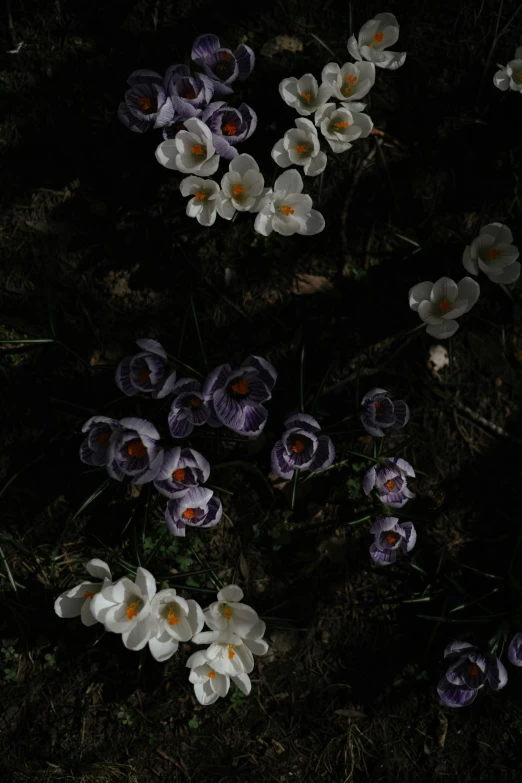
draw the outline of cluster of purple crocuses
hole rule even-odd
[[[203,34],[194,40],[190,59],[203,71],[192,74],[189,66],[184,64],[171,65],[163,76],[155,71],[144,69],[134,71],[127,80],[129,87],[118,109],[118,117],[125,126],[135,132],[142,133],[151,128],[161,128],[165,139],[174,138],[179,131],[184,129],[185,120],[198,118],[210,128],[214,148],[218,155],[229,161],[238,154],[235,147],[253,134],[257,124],[257,115],[245,102],[235,108],[220,100],[214,98],[233,94],[233,82],[245,80],[253,70],[255,59],[253,49],[241,43],[234,51],[221,46],[219,39],[214,34]]]
[[[225,426],[237,433],[248,436],[258,436],[265,426],[268,414],[263,404],[270,399],[277,377],[276,369],[262,357],[250,356],[234,371],[228,363],[215,368],[203,382],[190,378],[179,378],[169,366],[167,352],[157,341],[145,337],[137,341],[140,352],[121,361],[116,371],[115,380],[121,391],[128,396],[144,393],[156,398],[173,397],[168,416],[168,428],[173,438],[187,438],[195,428],[207,423],[213,427]],[[192,448],[165,448],[157,428],[149,420],[131,417],[119,420],[104,416],[93,416],[82,426],[86,436],[80,447],[80,459],[88,465],[105,467],[110,477],[121,481],[127,476],[133,484],[153,483],[156,489],[169,499],[165,513],[165,519],[171,534],[184,537],[186,525],[204,528],[215,526],[222,517],[222,505],[211,490],[201,485],[209,479],[210,467],[204,456]]]

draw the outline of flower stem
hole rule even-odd
[[[291,511],[292,509],[293,512],[295,503],[297,487],[299,472],[298,470],[294,470],[294,472],[292,482]]]

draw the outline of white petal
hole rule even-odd
[[[468,312],[475,304],[480,294],[480,286],[476,281],[469,277],[465,277],[458,283],[458,298],[467,300],[468,304],[465,312]]]
[[[427,326],[426,332],[437,339],[446,339],[453,335],[459,329],[459,325],[457,321],[446,320],[438,324],[431,324]]]
[[[316,176],[324,171],[326,167],[327,163],[327,157],[324,152],[320,151],[316,156],[308,160],[304,167],[304,171],[305,175],[310,176]]]
[[[418,311],[420,303],[425,300],[429,300],[433,288],[433,284],[430,280],[425,282],[419,283],[412,287],[409,292],[409,305],[412,310]]]
[[[67,596],[67,590],[55,599],[54,608],[56,613],[59,617],[67,619],[80,616],[82,611],[82,606],[86,599],[82,596],[75,598],[71,598]]]
[[[354,35],[351,35],[347,43],[347,47],[350,54],[354,59],[358,61],[363,60],[359,52],[359,48],[356,39]]]
[[[285,143],[284,139],[280,139],[274,146],[271,151],[271,155],[274,161],[281,167],[285,168],[293,164],[285,147]]]
[[[276,191],[281,191],[285,197],[288,194],[300,194],[303,189],[303,181],[299,173],[296,169],[292,169],[285,172],[278,177],[275,182],[274,189]]]
[[[244,595],[242,589],[236,585],[232,584],[230,585],[226,585],[219,591],[217,595],[218,601],[222,601],[226,602],[237,603],[241,601]]]
[[[501,284],[509,284],[515,282],[519,278],[521,269],[521,264],[515,260],[510,266],[506,267],[502,270],[501,274],[491,279],[495,282]]]
[[[179,642],[170,636],[163,636],[159,637],[154,637],[149,639],[149,648],[152,655],[157,661],[162,662],[167,660],[178,650]]]
[[[432,303],[437,304],[447,299],[449,302],[453,302],[457,298],[458,292],[457,284],[451,279],[447,277],[442,277],[435,283],[431,292],[430,299]],[[467,298],[464,296],[459,296],[459,298]]]
[[[478,266],[477,259],[472,257],[471,252],[471,247],[466,245],[463,255],[462,261],[465,268],[467,272],[471,274],[478,275]]]
[[[321,213],[316,210],[312,209],[307,216],[303,219],[300,227],[298,231],[299,234],[311,236],[321,232],[325,226],[325,220]]]
[[[143,596],[146,596],[150,602],[156,593],[156,581],[150,572],[142,567],[138,567],[136,577],[135,584],[140,590]]]
[[[189,599],[187,602],[189,610],[187,618],[192,630],[192,636],[200,633],[204,625],[204,616],[202,608],[195,600]]]
[[[107,579],[111,580],[111,572],[109,566],[103,561],[99,559],[92,559],[86,563],[85,567],[88,573],[97,578],[102,580]]]
[[[200,684],[198,683],[194,685],[194,691],[196,698],[201,705],[207,706],[213,703],[218,700],[219,696],[217,693],[212,690],[209,683]]]
[[[178,170],[176,159],[178,152],[175,141],[175,139],[169,139],[158,145],[155,152],[155,156],[158,162],[165,167],[172,170]]]
[[[251,691],[251,682],[249,677],[247,673],[242,673],[231,677],[231,678],[234,683],[245,695],[249,695]]]
[[[123,642],[126,647],[131,650],[137,651],[145,647],[155,629],[155,624],[152,617],[149,614],[142,622],[138,622],[131,630],[123,632],[122,637]]]
[[[216,208],[219,215],[223,218],[227,220],[231,220],[233,216],[236,211],[235,207],[231,199],[226,197],[222,191],[219,196],[216,203]]]
[[[81,608],[81,619],[82,623],[86,626],[91,626],[97,623],[97,619],[93,615],[91,609],[92,599],[85,599]]]
[[[262,212],[258,212],[255,220],[254,227],[257,232],[265,236],[269,236],[273,230],[272,220],[273,216]]]

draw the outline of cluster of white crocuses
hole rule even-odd
[[[375,66],[386,69],[396,69],[405,62],[406,53],[384,51],[398,40],[399,26],[394,14],[382,13],[364,24],[357,39],[352,35],[347,43],[348,50],[356,62],[347,62],[341,67],[335,63],[329,63],[323,68],[320,85],[311,73],[306,74],[299,79],[292,77],[282,80],[279,87],[282,99],[302,116],[295,120],[296,128],[289,129],[272,149],[272,157],[279,166],[286,167],[293,165],[303,166],[305,175],[314,176],[325,170],[328,156],[320,149],[318,127],[334,153],[341,153],[351,148],[354,140],[366,137],[371,133],[373,126],[371,118],[362,112],[367,105],[360,100],[367,95],[375,82]],[[307,118],[314,114],[314,121]]]
[[[458,331],[459,325],[456,319],[471,309],[477,301],[480,294],[480,285],[470,277],[464,277],[458,284],[448,277],[442,277],[435,283],[429,281],[418,283],[409,290],[409,305],[427,325],[426,331],[430,335],[439,339],[449,338]],[[465,248],[462,261],[466,271],[475,276],[482,270],[492,282],[500,284],[514,283],[520,275],[521,266],[517,259],[520,251],[512,244],[513,237],[509,228],[501,223],[495,222],[482,227],[478,236]]]
[[[522,46],[516,50],[514,59],[508,62],[507,66],[503,66],[497,63],[499,70],[494,74],[493,81],[496,87],[503,91],[511,90],[517,92],[522,92]]]
[[[156,581],[148,570],[138,566],[135,581],[125,577],[113,582],[108,564],[101,560],[93,559],[84,565],[89,575],[100,581],[87,580],[61,594],[55,601],[55,613],[62,618],[81,617],[82,624],[90,626],[98,622],[104,625],[106,631],[120,634],[125,647],[136,652],[148,644],[151,654],[159,663],[168,660],[178,649],[180,642],[210,645],[204,650],[195,652],[188,659],[187,666],[191,669],[189,679],[194,686],[195,696],[201,704],[208,705],[227,694],[231,679],[247,696],[252,688],[248,674],[254,669],[254,655],[264,655],[268,650],[268,644],[263,638],[266,626],[251,607],[241,602],[243,591],[236,585],[226,585],[217,593],[217,600],[203,610],[195,600],[182,598],[173,587],[157,591]],[[202,631],[205,623],[211,631]]]

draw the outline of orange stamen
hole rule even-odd
[[[221,56],[221,60],[224,62],[225,62],[229,61],[231,57],[230,53],[226,52],[222,52]]]
[[[232,611],[229,606],[225,606],[223,610],[223,613],[225,617],[229,620],[231,619],[232,615]]]
[[[126,614],[128,620],[130,620],[134,617],[136,617],[138,613],[136,609],[138,605],[138,604],[137,600],[136,602],[132,602],[128,607]]]
[[[388,480],[385,484],[386,487],[390,490],[394,489],[396,485],[396,482],[392,480]]]
[[[468,667],[468,675],[472,676],[476,676],[480,673],[480,669],[477,664],[473,663],[469,663],[467,669]]]
[[[375,401],[374,403],[374,407],[377,409],[381,407],[381,403],[379,401]]]
[[[152,104],[149,98],[145,97],[139,97],[137,101],[142,111],[146,111],[152,108]]]
[[[349,123],[346,121],[338,123],[334,123],[333,127],[337,129],[337,130],[341,128],[345,128],[349,126]]]
[[[235,653],[233,647],[234,649],[235,645],[229,645],[228,650],[228,657],[229,659],[233,659],[235,657]]]
[[[195,99],[196,98],[196,94],[194,89],[192,87],[187,93],[185,96],[186,99],[191,100]]]
[[[194,518],[196,514],[195,510],[191,508],[187,508],[183,513],[182,516],[186,518],[187,519],[192,519]]]
[[[233,186],[233,193],[236,197],[245,192],[245,188],[241,185],[238,183]]]
[[[110,433],[108,432],[102,432],[97,436],[96,441],[97,444],[102,446],[106,444],[110,437]]]
[[[450,312],[452,309],[452,305],[450,301],[446,298],[439,305],[439,310],[444,313]]]
[[[147,455],[147,450],[146,448],[140,439],[134,439],[128,443],[127,448],[127,452],[129,456],[141,459]]]
[[[221,129],[223,134],[225,135],[232,136],[236,134],[237,132],[237,126],[236,124],[232,122],[227,122]]]
[[[499,249],[495,248],[491,248],[487,253],[487,255],[490,259],[494,260],[502,255],[501,251]]]
[[[374,34],[374,41],[377,43],[381,43],[383,39],[384,35],[383,31],[378,33]]]
[[[312,93],[309,93],[301,92],[301,95],[308,104],[310,102],[311,94]]]
[[[293,446],[291,448],[292,451],[297,454],[302,452],[305,448],[305,446],[302,441],[298,440],[297,440]]]
[[[198,144],[195,144],[191,149],[192,153],[196,155],[203,155],[204,153],[202,146]]]
[[[208,674],[208,676],[210,679],[214,679],[216,677],[216,673],[212,668]]]
[[[392,545],[396,543],[398,538],[397,534],[393,532],[389,532],[387,536],[387,542]]]
[[[349,84],[353,86],[357,81],[358,76],[354,76],[350,74],[347,74],[346,77],[346,82],[347,80]]]
[[[185,470],[183,469],[176,469],[172,474],[172,476],[175,480],[179,482],[183,482],[185,477]]]
[[[242,379],[235,383],[231,387],[232,391],[236,394],[242,395],[246,395],[249,391],[249,385],[247,379]]]
[[[286,217],[290,214],[294,215],[294,211],[291,207],[287,205],[284,205],[279,208],[281,212],[283,212]]]
[[[84,594],[84,599],[91,599],[94,597],[94,593],[88,590],[86,590]]]
[[[143,385],[149,382],[150,382],[150,378],[151,372],[150,370],[144,370],[139,374],[138,379],[139,383]]]
[[[192,397],[189,402],[190,407],[195,408],[200,407],[202,404],[202,400],[197,397]]]
[[[176,624],[180,622],[180,619],[176,617],[174,609],[171,607],[168,612],[168,624],[171,626]]]
[[[306,152],[308,151],[308,149],[306,145],[297,145],[295,148],[299,155],[301,155]]]
[[[200,201],[204,200],[207,196],[208,195],[204,192],[200,191],[196,191],[195,194],[195,199],[196,201]]]

